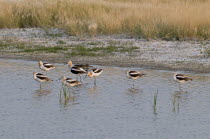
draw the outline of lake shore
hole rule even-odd
[[[13,59],[39,60],[60,63],[66,63],[70,58],[75,63],[79,63],[83,64],[85,63],[97,65],[128,67],[144,68],[151,69],[172,70],[177,71],[175,70],[198,72],[209,73],[210,69],[210,61],[209,57],[210,51],[210,41],[177,41],[149,40],[132,38],[125,35],[101,36],[70,36],[62,30],[55,29],[27,28],[28,29],[0,29],[0,58]]]

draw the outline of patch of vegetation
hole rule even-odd
[[[70,53],[68,53],[68,55],[73,56],[93,56],[91,57],[100,56],[104,56],[101,54],[97,54],[93,52],[87,52],[83,51],[79,52],[73,51]]]
[[[110,53],[110,54],[114,52],[118,52],[119,49],[120,48],[114,45],[109,45],[111,46],[108,46],[104,48],[104,52],[109,53]]]
[[[103,43],[100,42],[91,42],[87,43],[87,45],[99,45]]]
[[[60,94],[59,99],[60,104],[64,104],[62,105],[67,106],[68,103],[71,97],[71,94],[69,88],[65,86],[62,84],[62,86],[60,90]],[[72,99],[74,103],[74,96],[72,96]]]
[[[9,52],[23,52],[27,53],[40,52],[51,53],[55,53],[64,51],[68,51],[69,48],[62,46],[58,46],[60,45],[49,47],[41,45],[35,45],[28,43],[19,42],[7,41],[0,41],[0,51]]]
[[[66,42],[62,40],[58,40],[57,44],[66,44]]]
[[[16,46],[15,47],[20,50],[26,49],[27,48],[26,44],[16,44]]]
[[[0,41],[0,49],[3,49],[9,47],[11,45],[9,45],[5,42],[4,41]]]
[[[5,41],[0,41],[0,51],[4,51],[7,50],[11,51],[14,50],[15,52],[15,49],[24,49],[26,46],[26,44],[21,42],[14,42],[11,40],[3,40]]]
[[[210,1],[208,0],[155,0],[109,0],[112,6],[104,4],[104,1],[94,2],[90,0],[72,3],[70,0],[50,1],[43,2],[43,0],[30,1],[26,0],[16,1],[11,3],[6,0],[0,0],[0,28],[24,28],[31,27],[54,28],[59,28],[65,30],[66,33],[73,35],[83,36],[87,34],[92,35],[104,35],[127,34],[139,38],[143,37],[148,40],[153,39],[176,40],[210,40],[210,27],[208,19],[210,15],[210,8],[206,5],[210,5]],[[61,37],[63,33],[55,32],[46,32],[46,35],[52,37]],[[41,3],[43,6],[37,6],[37,3]],[[174,7],[176,7],[176,12],[174,12]],[[126,8],[128,4],[130,8]],[[186,22],[186,16],[188,20]],[[175,22],[174,19],[178,19]]]
[[[62,53],[67,55],[65,56],[90,56],[94,57],[99,56],[112,55],[115,53],[124,53],[128,52],[129,53],[136,52],[138,48],[139,47],[131,46],[118,45],[100,46],[101,47],[94,46],[90,47],[83,45],[85,44],[73,45],[65,45],[65,46],[61,44],[60,45],[52,46],[36,45],[29,43],[18,42],[8,41],[0,41],[0,51],[9,52],[14,52],[33,53],[39,52],[50,53]],[[63,43],[65,42],[59,41],[59,43]],[[70,53],[69,51],[70,49]]]
[[[131,46],[129,47],[120,46],[110,45],[106,47],[102,46],[103,47],[87,47],[80,45],[76,45],[78,46],[73,46],[75,47],[71,49],[71,51],[70,55],[73,56],[100,56],[111,55],[117,52],[122,53],[129,52],[133,52],[133,51],[138,49],[138,47]]]
[[[157,91],[154,95],[153,100],[153,110],[154,114],[157,114],[156,110],[157,108],[156,109],[157,105],[158,92],[158,88]]]
[[[175,95],[177,94],[171,94],[171,100],[173,107],[173,112],[179,112],[179,101],[177,100],[178,98],[179,97]]]
[[[210,49],[209,48],[205,48],[204,51],[204,55],[208,57],[210,57]]]
[[[68,50],[68,48],[60,47],[61,46],[50,47],[40,46],[36,46],[38,47],[24,49],[22,52],[40,52],[53,53],[57,53],[59,51],[64,51]]]
[[[101,47],[88,48],[84,46],[79,45],[73,48],[72,49],[70,54],[68,55],[75,56],[101,56],[104,54],[98,53],[101,49]]]

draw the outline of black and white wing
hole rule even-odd
[[[39,73],[37,73],[36,77],[40,79],[40,80],[53,81],[51,79],[43,74]]]
[[[43,63],[43,66],[47,68],[54,68],[55,66],[51,64],[47,63]]]
[[[83,68],[75,66],[74,65],[71,69],[71,72],[77,74],[82,73],[86,73],[86,69],[85,71]]]
[[[91,70],[95,73],[99,73],[103,72],[103,69],[97,69],[95,68]]]
[[[140,74],[140,72],[134,71],[130,71],[129,74],[131,77],[138,77]]]
[[[184,81],[192,80],[192,79],[182,74],[177,74],[176,76],[177,80],[186,80]]]

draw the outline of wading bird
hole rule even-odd
[[[68,65],[70,70],[72,73],[77,75],[77,80],[79,75],[80,79],[81,82],[81,78],[80,74],[84,74],[88,72],[82,67],[86,67],[84,66],[88,67],[90,65],[73,65],[71,59],[69,62],[68,60]]]
[[[192,78],[187,77],[186,75],[174,73],[173,77],[174,81],[178,82],[179,84],[179,88],[181,91],[181,87],[180,83],[185,83],[187,81],[192,81]]]
[[[56,67],[54,65],[47,63],[43,63],[42,61],[38,61],[40,62],[37,64],[39,64],[39,68],[45,71],[46,71],[46,74],[47,74],[47,71],[54,69]]]
[[[80,82],[76,80],[71,78],[67,78],[64,76],[61,78],[60,78],[62,82],[63,85],[67,87],[68,87],[69,93],[70,95],[71,91],[70,93],[70,87],[77,86],[77,85],[81,85],[81,82]],[[74,100],[74,93],[73,95],[73,102]]]
[[[86,76],[88,75],[90,77],[94,77],[94,85],[96,85],[96,77],[100,75],[103,71],[103,69],[97,69],[95,68],[91,70],[91,72],[90,70]]]
[[[71,78],[67,78],[64,76],[60,79],[62,80],[62,84],[68,87],[73,87],[74,86],[79,85],[82,83],[76,80]]]
[[[134,80],[139,79],[137,78],[144,76],[142,75],[147,75],[145,74],[144,74],[138,71],[132,71],[128,70],[127,73],[127,78],[132,79],[133,79],[133,89],[134,87]]]
[[[33,72],[34,80],[38,81],[40,83],[40,90],[42,86],[41,85],[41,84],[45,82],[50,82],[54,80],[52,80],[48,77],[40,73],[34,72],[34,74]]]

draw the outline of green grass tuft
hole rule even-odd
[[[153,100],[153,110],[156,115],[157,102],[158,94],[158,88],[157,91],[154,95]]]
[[[23,49],[22,53],[23,52],[40,52],[53,53],[57,53],[59,51],[64,51],[68,50],[68,48],[60,47],[61,46],[49,47],[42,46],[38,46],[33,48],[29,48]]]
[[[57,44],[66,44],[66,42],[62,40],[58,40]]]

